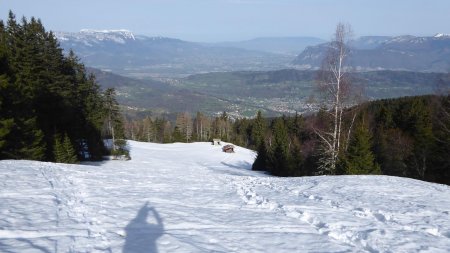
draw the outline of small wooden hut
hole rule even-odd
[[[221,139],[213,139],[212,144],[213,145],[221,145]]]
[[[232,145],[226,145],[222,148],[223,152],[230,153],[234,153],[234,146]]]

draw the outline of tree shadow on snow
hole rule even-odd
[[[132,220],[130,222],[125,228],[126,235],[125,242],[123,249],[123,253],[158,253],[156,242],[160,236],[162,236],[164,232],[164,226],[161,218],[158,213],[153,207],[149,207],[147,201],[141,208],[138,212],[136,217]],[[151,224],[147,222],[149,214],[154,216],[157,224]]]
[[[253,165],[249,163],[244,161],[242,161],[236,164],[232,164],[224,162],[222,162],[220,163],[231,168],[238,169],[251,170],[252,166]]]
[[[221,166],[213,166],[209,167],[209,169],[214,171],[214,173],[216,173],[228,175],[242,176],[246,176],[254,174],[255,173],[251,170],[252,164],[249,163],[244,161],[239,162],[231,164],[232,163],[221,162]]]

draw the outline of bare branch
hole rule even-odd
[[[341,150],[341,144],[342,134],[345,133],[343,122],[343,112],[351,96],[351,82],[347,72],[346,61],[349,51],[347,47],[351,30],[349,26],[339,23],[336,28],[335,37],[328,47],[328,51],[322,63],[322,67],[317,76],[318,77],[317,84],[324,97],[327,107],[331,109],[327,113],[331,115],[332,121],[332,125],[329,131],[319,131],[315,129],[314,131],[319,137],[323,144],[323,157],[320,162],[320,168],[325,171],[333,173],[336,167],[338,156]]]

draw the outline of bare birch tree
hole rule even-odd
[[[197,138],[199,141],[203,141],[208,139],[207,132],[208,134],[209,125],[208,118],[203,114],[199,112],[198,111],[196,117],[194,121],[195,122],[195,126]]]
[[[151,118],[150,117],[146,117],[142,122],[143,128],[143,134],[146,141],[149,142],[154,141],[155,137],[155,131],[153,122]]]
[[[324,108],[331,118],[332,125],[323,129],[314,129],[322,143],[323,153],[320,162],[319,170],[321,174],[334,174],[336,171],[336,166],[338,162],[339,155],[345,145],[346,140],[350,134],[350,128],[344,129],[343,119],[344,109],[351,104],[351,84],[349,76],[348,58],[349,52],[348,43],[351,36],[351,26],[340,23],[337,26],[333,41],[330,42],[329,47],[324,59],[316,80],[320,92],[323,97]]]
[[[189,142],[192,136],[193,128],[192,118],[188,112],[183,112],[185,113],[178,114],[176,121],[176,125],[183,136],[186,142]]]

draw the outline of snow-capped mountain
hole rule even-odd
[[[0,252],[122,252],[126,253],[155,252],[380,252],[450,252],[450,190],[448,186],[404,178],[385,176],[330,176],[287,178],[274,177],[249,170],[255,156],[254,152],[237,146],[234,154],[223,153],[220,147],[207,143],[177,144],[158,144],[129,141],[132,161],[108,161],[78,165],[73,165],[26,161],[0,161]]]
[[[92,46],[103,42],[111,42],[120,44],[124,44],[131,41],[135,41],[137,39],[133,33],[131,31],[123,29],[117,30],[101,30],[87,29],[83,29],[78,32],[74,33],[70,32],[56,32],[54,33],[56,37],[61,43],[70,42],[75,45],[75,43],[81,43]],[[139,37],[138,39],[144,39],[143,37]]]
[[[135,40],[133,33],[127,30],[96,30],[84,29],[77,33],[55,32],[55,35],[60,42],[64,44],[64,43],[69,42],[75,47],[76,43],[81,43],[87,46],[93,47],[95,45],[100,43],[109,41],[115,43],[123,44],[127,43],[127,41],[131,40]]]
[[[437,33],[434,37],[437,38],[450,38],[450,34]]]
[[[450,36],[443,34],[436,34],[438,35],[427,37],[419,37],[410,35],[391,37],[379,37],[375,40],[370,37],[362,37],[352,42],[351,54],[349,59],[350,65],[354,67],[358,70],[402,70],[415,71],[438,72],[447,72],[450,68]],[[293,62],[293,64],[306,69],[316,69],[320,67],[326,51],[329,45],[325,43],[317,46],[309,47],[299,54]]]

